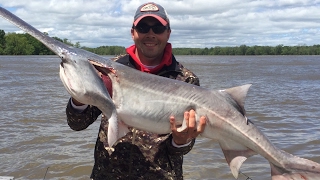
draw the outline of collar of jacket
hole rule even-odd
[[[175,72],[179,73],[182,72],[181,66],[179,64],[175,58],[173,54],[171,54],[172,63],[168,66],[166,65],[161,68],[158,72],[157,72],[153,74],[159,75],[166,74],[164,73],[171,72]],[[128,54],[121,56],[115,59],[115,61],[124,65],[128,66],[132,68],[137,69],[136,65],[135,67],[135,62],[132,57]]]
[[[131,46],[126,49],[127,53],[130,55],[130,59],[132,64],[134,64],[135,69],[137,69],[143,72],[154,74],[159,74],[160,71],[165,67],[171,66],[171,65],[175,63],[171,61],[173,56],[172,53],[172,47],[170,43],[167,43],[165,48],[164,51],[163,57],[161,63],[154,68],[150,69],[144,66],[136,56],[135,54],[136,50],[136,46],[134,45]],[[132,62],[133,60],[133,63]]]

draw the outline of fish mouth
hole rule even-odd
[[[111,98],[113,96],[112,83],[111,76],[110,78],[110,73],[115,73],[115,70],[113,68],[109,67],[108,67],[104,64],[96,61],[94,60],[90,60],[89,58],[89,63],[94,67],[98,75],[102,80]]]
[[[92,59],[87,60],[90,61],[88,62],[94,66],[102,67],[106,67],[106,65],[102,63]]]
[[[115,73],[115,71],[112,67],[108,67],[104,64],[95,60],[90,59],[88,60],[91,65],[93,65],[93,66],[99,75],[101,76],[102,74],[106,76],[109,76],[109,73]]]
[[[91,65],[93,65],[93,66],[100,77],[104,76],[102,75],[109,77],[111,79],[112,77],[111,76],[118,78],[116,70],[111,66],[109,66],[105,64],[95,60],[90,59],[88,60]]]

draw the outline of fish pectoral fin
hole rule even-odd
[[[227,162],[228,163],[232,173],[235,178],[238,178],[240,168],[244,161],[248,158],[252,156],[257,154],[257,153],[250,149],[232,140],[225,140],[219,142],[221,148],[223,152]]]
[[[124,123],[122,122],[124,121],[119,121],[118,124],[118,138],[121,138],[126,135],[129,131],[128,126]]]
[[[113,114],[108,120],[109,124],[108,122],[108,133],[107,135],[108,139],[108,143],[109,147],[112,147],[119,138],[119,123],[117,119],[117,116]]]
[[[112,147],[116,142],[119,139],[126,135],[129,131],[128,126],[120,120],[118,119],[116,115],[112,115],[108,120],[109,124],[108,122],[108,141],[109,147]]]

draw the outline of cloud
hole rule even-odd
[[[210,0],[160,0],[156,2],[165,7],[169,15],[172,30],[170,41],[174,47],[194,47],[239,46],[243,44],[250,46],[257,45],[264,45],[275,46],[280,44],[287,45],[310,45],[319,44],[320,40],[320,0],[280,0],[276,1],[268,0],[245,0],[241,1],[237,0],[214,1]],[[55,36],[63,39],[66,38],[74,43],[79,42],[82,46],[95,47],[106,45],[115,45],[128,47],[133,43],[130,33],[133,17],[137,7],[147,1],[134,0],[130,1],[126,0],[84,0],[80,1],[44,0],[23,1],[19,0],[0,0],[0,6],[9,10],[27,22],[41,31],[48,32],[50,36]],[[1,27],[6,32],[23,32],[9,23],[7,23],[4,19],[0,19]]]

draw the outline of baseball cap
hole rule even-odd
[[[141,5],[138,7],[134,17],[134,26],[136,26],[139,22],[139,21],[145,17],[153,17],[160,21],[164,26],[169,25],[169,19],[167,13],[164,8],[160,5],[153,2],[149,2]]]

